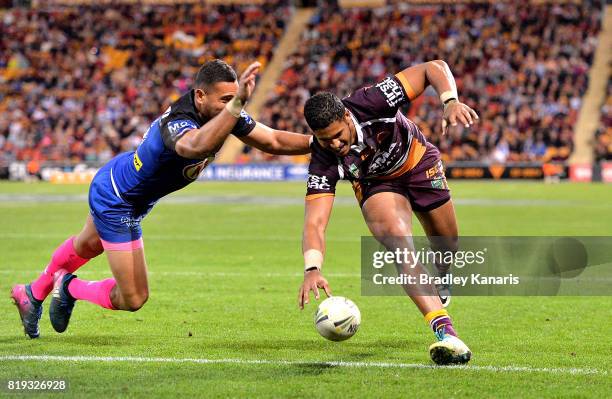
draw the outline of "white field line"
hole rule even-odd
[[[180,358],[138,357],[107,357],[85,356],[62,356],[40,355],[5,355],[0,357],[0,362],[13,361],[40,361],[63,362],[87,362],[110,363],[180,363],[203,364],[227,364],[250,365],[295,366],[311,366],[357,368],[386,368],[391,369],[395,368],[406,369],[455,369],[467,371],[482,371],[499,373],[503,372],[530,373],[565,374],[578,375],[607,375],[609,371],[589,368],[544,368],[524,366],[472,366],[468,365],[458,366],[439,366],[423,364],[376,362],[330,361],[305,361],[230,359]]]
[[[143,234],[143,238],[145,242],[149,240],[160,241],[280,241],[301,243],[301,234],[294,237],[280,236],[268,236],[264,235],[254,236],[220,235],[192,235],[186,236]],[[65,239],[69,236],[65,234],[43,233],[18,233],[0,232],[0,238],[15,239]],[[329,237],[326,241],[341,242],[361,242],[361,237]]]

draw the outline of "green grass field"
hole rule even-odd
[[[70,386],[64,394],[48,393],[49,397],[255,397],[459,397],[608,397],[612,391],[611,297],[455,297],[450,308],[458,332],[475,353],[468,367],[433,367],[426,349],[435,339],[415,307],[404,297],[360,297],[360,236],[368,233],[348,186],[341,186],[328,233],[328,254],[324,270],[335,294],[352,298],[362,310],[362,326],[353,339],[340,343],[324,341],[313,327],[314,302],[301,312],[296,305],[302,269],[301,236],[303,183],[197,183],[159,203],[143,223],[145,246],[150,274],[150,299],[143,309],[135,313],[112,312],[84,302],[77,304],[68,332],[59,335],[53,331],[45,311],[41,325],[41,339],[26,340],[9,295],[11,285],[33,280],[44,267],[55,247],[67,237],[79,231],[87,213],[86,186],[2,183],[0,189],[0,293],[0,380],[5,387],[8,379],[66,379]],[[612,186],[584,184],[499,183],[451,182],[462,235],[612,235]],[[103,255],[87,264],[78,274],[82,278],[95,280],[111,276]],[[0,396],[20,397],[1,387]]]

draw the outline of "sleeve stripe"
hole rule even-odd
[[[311,194],[306,196],[305,199],[306,201],[310,201],[316,199],[329,196],[335,196],[335,194],[333,193],[321,193],[319,194]]]
[[[415,98],[417,97],[416,93],[402,72],[398,72],[395,76],[400,82],[402,85],[408,97],[411,101]]]

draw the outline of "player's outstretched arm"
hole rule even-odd
[[[273,129],[261,123],[257,122],[255,128],[247,135],[239,138],[244,143],[265,152],[277,155],[297,155],[310,153],[310,144],[312,141],[312,136],[303,134]]]
[[[254,90],[255,84],[255,79],[261,65],[258,61],[250,65],[239,78],[239,86],[237,94],[229,101],[224,109],[217,115],[198,129],[193,129],[185,133],[177,142],[175,148],[176,152],[182,157],[194,159],[201,159],[213,154],[219,149],[233,129],[237,121],[244,106],[250,97]]]
[[[466,105],[460,102],[454,77],[447,63],[441,60],[435,60],[407,68],[395,75],[404,87],[409,99],[412,100],[424,92],[429,84],[435,89],[444,105],[444,114],[442,123],[443,133],[446,133],[447,125],[456,126],[458,122],[462,124],[467,128],[473,124],[479,119],[477,113],[472,109]]]
[[[312,290],[316,299],[320,299],[319,288],[323,288],[327,296],[331,296],[331,292],[327,280],[322,276],[321,271],[325,249],[325,232],[329,219],[334,199],[334,195],[327,195],[313,199],[306,200],[303,236],[303,243],[302,243],[304,259],[304,281],[299,291],[298,302],[300,308],[303,309],[305,304],[309,304],[310,294]]]

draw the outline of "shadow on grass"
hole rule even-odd
[[[228,349],[258,351],[305,350],[324,350],[322,351],[337,350],[351,352],[360,356],[366,357],[368,353],[393,350],[402,350],[417,344],[408,339],[381,339],[372,341],[354,340],[339,342],[333,342],[322,339],[314,338],[305,339],[284,339],[280,340],[271,338],[259,339],[227,340],[218,339],[210,342],[206,342],[206,347],[213,349]]]
[[[335,370],[341,366],[338,364],[333,364],[331,360],[329,363],[321,362],[315,362],[303,361],[305,362],[291,365],[288,371],[292,371],[294,373],[292,374],[317,376]],[[373,353],[349,353],[347,357],[342,360],[349,361],[357,362],[362,361],[373,356]]]
[[[337,368],[338,366],[330,364],[318,363],[305,363],[301,364],[297,364],[290,367],[297,373],[295,374],[317,376],[322,374],[333,369]]]

